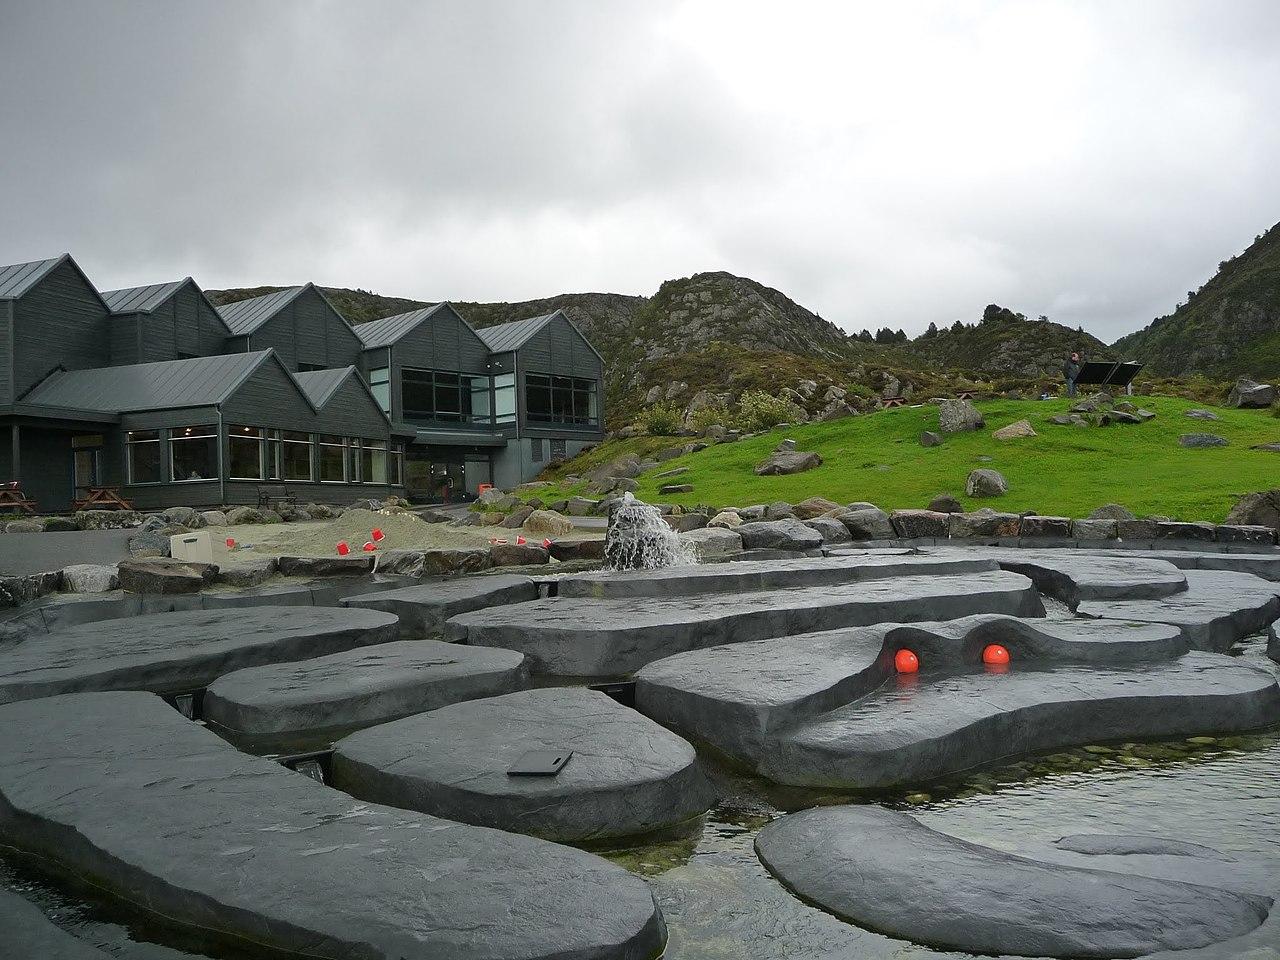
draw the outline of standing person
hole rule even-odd
[[[1076,380],[1082,368],[1079,352],[1072,352],[1065,362],[1063,367],[1063,371],[1067,386],[1067,394],[1070,398],[1076,396]]]

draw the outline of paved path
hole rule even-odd
[[[96,563],[112,565],[129,556],[127,542],[132,530],[94,530],[61,532],[0,534],[0,575],[27,575],[40,572],[58,570],[66,566],[79,563]]]

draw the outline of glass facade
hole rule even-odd
[[[401,374],[401,397],[403,418],[407,421],[437,421],[471,423],[490,423],[489,400],[490,381],[488,376],[405,368]]]
[[[313,434],[286,431],[281,434],[281,457],[280,475],[282,480],[309,482],[314,480],[312,461]]]
[[[391,410],[390,399],[390,370],[387,366],[369,370],[369,385],[372,393],[384,412],[390,414]]]
[[[525,374],[526,419],[532,423],[546,423],[580,425],[597,425],[598,418],[597,384],[595,380],[537,374]]]
[[[515,377],[513,373],[498,374],[493,378],[494,418],[494,423],[501,425],[516,422],[516,402]]]
[[[192,482],[218,479],[220,475],[218,449],[218,429],[215,424],[172,428],[170,440],[171,476],[173,482]]]
[[[260,428],[241,426],[228,426],[228,477],[232,479],[264,480],[263,459],[263,442],[265,431]]]
[[[133,484],[162,483],[162,456],[160,431],[133,431],[126,434],[126,455],[128,483]]]
[[[347,481],[346,441],[344,437],[329,435],[319,435],[319,460],[320,474],[319,478],[321,482],[340,483]]]

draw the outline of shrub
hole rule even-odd
[[[675,436],[681,431],[682,410],[674,404],[656,404],[642,411],[637,423],[649,434],[657,436]]]
[[[731,429],[735,422],[736,418],[732,411],[723,403],[716,403],[696,410],[688,417],[688,426],[693,430],[699,433],[703,432],[706,428],[717,424]]]
[[[753,431],[767,430],[781,423],[792,423],[803,417],[804,411],[788,400],[774,396],[760,390],[743,393],[739,403],[741,424],[745,429]]]

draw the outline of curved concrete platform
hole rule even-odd
[[[758,769],[766,777],[785,784],[874,790],[932,781],[1001,759],[1075,745],[1112,740],[1149,739],[1261,729],[1274,723],[1280,712],[1280,690],[1271,674],[1220,655],[1193,651],[1172,662],[1105,668],[1074,666],[1005,673],[970,672],[948,676],[890,681],[866,697],[778,732],[765,746]]]
[[[775,731],[868,695],[895,675],[892,659],[898,649],[909,648],[921,658],[921,683],[940,671],[979,667],[984,645],[999,642],[1011,651],[1015,667],[1056,663],[1118,664],[1175,658],[1187,652],[1189,645],[1175,626],[1104,621],[1038,619],[1024,620],[984,614],[943,623],[879,625],[719,646],[681,654],[650,663],[636,673],[637,708],[661,723],[708,742],[729,755],[754,765],[761,759],[766,741]]]
[[[856,555],[828,557],[738,561],[690,567],[626,571],[600,571],[564,577],[558,581],[558,596],[565,597],[623,598],[630,597],[659,597],[705,593],[746,592],[850,583],[907,576],[942,576],[984,572],[997,569],[995,561],[980,557],[878,556]]]
[[[378,611],[315,607],[256,607],[243,609],[181,611],[84,624],[29,639],[7,652],[0,662],[0,703],[85,691],[132,690],[168,693],[205,687],[220,676],[241,668],[318,656],[395,640],[398,623],[393,615]]]
[[[1272,899],[1208,886],[1032,860],[971,843],[928,829],[909,816],[871,806],[822,807],[783,817],[761,829],[755,850],[769,870],[800,896],[845,919],[880,932],[939,948],[998,955],[1107,958],[1144,956],[1158,951],[1210,948],[1256,932],[1272,908]]]
[[[956,576],[921,576],[754,593],[617,599],[555,598],[465,613],[448,621],[446,634],[448,639],[521,651],[529,658],[532,672],[568,676],[618,676],[628,674],[656,659],[709,646],[890,621],[904,622],[946,620],[978,613],[996,613],[1033,618],[1045,614],[1039,595],[1026,577],[1000,570]]]
[[[662,952],[664,923],[645,881],[591,854],[535,839],[357,801],[266,760],[241,753],[148,694],[104,693],[67,696],[0,706],[0,841],[46,858],[113,894],[176,922],[258,946],[306,956],[382,960],[646,960]]]
[[[1177,625],[1196,649],[1224,651],[1237,641],[1262,630],[1280,615],[1280,585],[1246,573],[1198,570],[1186,570],[1188,589],[1184,592],[1157,600],[1090,601],[1080,603],[1076,611],[1080,616]]]
[[[399,618],[401,637],[438,637],[449,618],[468,611],[535,600],[538,596],[538,589],[532,578],[515,575],[492,575],[426,583],[347,598],[341,601],[343,606],[380,610],[394,614]]]
[[[650,832],[682,823],[703,814],[714,800],[692,747],[681,738],[599,692],[577,687],[532,690],[463,703],[355,733],[337,743],[333,761],[334,785],[357,797],[477,824],[568,842],[597,842]],[[542,749],[574,753],[555,776],[511,776],[507,771],[525,752]]]
[[[429,640],[401,640],[305,660],[243,669],[221,676],[209,686],[204,699],[204,719],[227,731],[235,739],[259,740],[296,737],[373,725],[470,699],[495,696],[522,688],[528,677],[522,654],[495,648],[469,647]]]
[[[23,960],[109,960],[109,955],[71,935],[47,919],[37,907],[7,890],[0,889],[0,947],[3,956]]]

